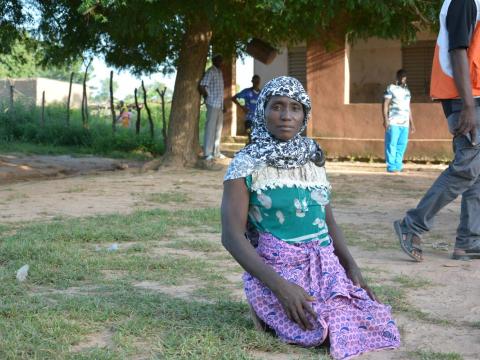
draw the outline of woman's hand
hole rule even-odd
[[[378,301],[373,291],[369,288],[362,275],[360,269],[356,266],[354,266],[346,270],[347,275],[349,279],[353,282],[353,284],[360,287],[364,289],[372,300],[377,301]]]
[[[289,319],[297,324],[304,330],[313,330],[313,326],[309,321],[306,314],[309,313],[316,319],[317,315],[309,303],[310,302],[316,301],[315,297],[310,296],[303,288],[286,280],[282,286],[275,294],[282,305]]]

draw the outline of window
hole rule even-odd
[[[299,47],[288,48],[288,75],[297,78],[301,82],[305,89],[307,84],[306,75],[306,46],[301,46]]]
[[[407,72],[407,82],[412,95],[412,102],[430,102],[430,81],[433,57],[435,48],[435,41],[429,40],[423,40],[411,45],[402,47],[402,66]]]

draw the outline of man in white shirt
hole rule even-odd
[[[399,69],[396,75],[397,80],[395,84],[390,84],[387,88],[384,94],[383,111],[383,125],[385,129],[385,153],[387,172],[398,172],[402,171],[403,165],[403,157],[407,147],[409,129],[413,133],[415,129],[411,112],[410,105],[411,95],[407,85],[407,78],[405,69]]]
[[[224,158],[225,156],[220,153],[220,143],[223,125],[224,97],[224,82],[221,68],[223,60],[221,55],[216,54],[212,59],[213,66],[209,68],[201,80],[199,89],[201,94],[204,96],[207,110],[204,139],[204,153],[205,159],[209,161],[215,158]]]

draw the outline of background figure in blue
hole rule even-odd
[[[398,172],[402,171],[403,165],[403,157],[407,147],[409,130],[414,134],[415,130],[410,105],[411,94],[407,86],[407,77],[405,69],[399,69],[396,75],[396,83],[388,86],[384,94],[383,111],[383,125],[385,129],[385,154],[387,169],[388,172]]]
[[[238,106],[245,112],[245,129],[249,137],[249,143],[250,141],[250,133],[252,122],[254,115],[258,97],[260,92],[260,83],[261,81],[260,76],[255,74],[252,78],[252,87],[243,89],[243,90],[232,97],[232,101]],[[244,106],[237,100],[242,98],[244,101]]]

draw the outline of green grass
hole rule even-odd
[[[379,249],[397,249],[398,245],[394,240],[394,235],[392,229],[384,225],[351,224],[347,223],[342,223],[340,225],[349,246],[359,246],[363,249],[371,251],[376,251]]]
[[[354,189],[347,186],[343,186],[338,189],[332,191],[332,204],[337,205],[353,205],[357,202],[354,201],[358,198],[359,193],[355,190]]]
[[[215,252],[222,251],[223,247],[220,243],[220,236],[218,242],[214,242],[209,240],[199,239],[185,240],[187,239],[178,239],[165,245],[167,247],[178,249],[182,249],[189,250],[204,252]]]
[[[406,300],[406,289],[410,288],[410,285],[404,286],[400,283],[398,286],[384,285],[372,284],[371,287],[380,301],[391,306],[393,311],[402,313],[413,320],[439,325],[448,326],[453,325],[451,321],[433,316],[417,308]]]
[[[157,253],[154,248],[167,245],[203,252],[216,251],[221,246],[203,239],[189,240],[175,234],[179,228],[194,234],[199,229],[218,232],[219,213],[217,209],[182,211],[141,211],[128,215],[112,215],[73,219],[57,219],[47,222],[0,224],[0,359],[122,359],[141,357],[155,359],[251,359],[255,351],[271,353],[288,353],[299,359],[327,359],[324,350],[301,349],[281,343],[274,337],[256,332],[249,317],[246,302],[239,302],[228,295],[232,285],[223,276],[227,269],[219,266],[214,259]],[[199,285],[188,300],[175,298],[161,292],[135,287],[135,282],[147,280],[166,286],[172,286],[193,283]],[[24,264],[30,264],[30,272],[26,282],[18,283],[15,278],[15,271]],[[88,344],[87,339],[104,339],[98,346]],[[118,251],[106,251],[111,243],[119,243]],[[105,270],[119,275],[106,278]]]
[[[66,109],[61,105],[55,105],[47,106],[45,110],[45,125],[41,127],[40,120],[41,109],[26,104],[16,103],[14,118],[0,103],[0,153],[14,153],[52,155],[88,155],[92,154],[117,158],[130,158],[144,160],[164,153],[164,143],[162,135],[162,126],[158,107],[154,108],[155,137],[151,138],[147,124],[146,113],[142,113],[142,127],[139,135],[135,134],[134,128],[125,129],[118,126],[114,134],[111,128],[111,117],[92,113],[87,128],[82,125],[81,115],[79,109],[73,109],[71,113],[70,126],[65,125]],[[205,109],[201,108],[200,121],[200,140],[202,142],[205,119]]]
[[[424,288],[432,285],[431,281],[417,277],[410,277],[403,274],[396,276],[392,279],[393,281],[398,283],[404,288],[416,289],[420,288]]]
[[[190,198],[187,193],[177,192],[163,192],[159,193],[148,193],[143,196],[144,200],[149,202],[158,203],[181,203],[186,202],[190,200]]]
[[[411,357],[412,355],[412,360],[463,360],[462,356],[456,353],[443,353],[430,351],[420,350],[418,351],[409,353]]]

